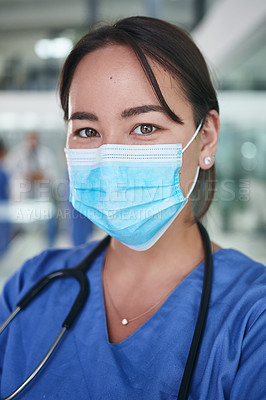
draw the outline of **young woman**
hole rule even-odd
[[[70,181],[70,199],[74,207],[112,237],[92,260],[85,260],[90,292],[83,309],[56,350],[19,396],[28,399],[166,399],[187,398],[180,386],[187,386],[188,399],[266,399],[266,357],[265,268],[235,250],[223,249],[212,242],[209,250],[204,228],[198,222],[208,209],[213,196],[215,180],[214,162],[219,128],[218,103],[203,57],[189,36],[180,29],[164,21],[143,17],[131,17],[95,30],[83,37],[66,60],[61,77],[61,99],[68,127],[66,152]],[[69,278],[54,281],[23,310],[1,336],[1,396],[5,398],[25,381],[53,343],[78,291],[78,285]],[[68,250],[50,250],[28,261],[5,286],[0,305],[1,320],[5,320],[28,290],[44,275],[62,269],[75,267],[95,248],[96,243]],[[196,350],[191,346],[199,312],[202,294],[208,306],[208,290],[202,284],[209,279],[203,267],[211,267],[211,252],[213,259],[213,275],[207,316],[200,313],[199,321],[206,321],[203,335],[196,329],[196,340],[202,345]],[[192,382],[186,377],[181,384],[189,354],[194,354]]]

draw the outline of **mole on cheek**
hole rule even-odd
[[[112,75],[111,77],[110,75],[110,80],[113,79]]]

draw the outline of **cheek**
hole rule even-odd
[[[191,187],[192,186],[196,175],[198,163],[198,157],[195,155],[199,153],[198,152],[196,146],[187,149],[183,155],[182,166],[180,170],[179,176],[181,189],[184,196],[185,197],[186,197]]]
[[[67,148],[71,148],[72,134],[71,136],[72,129],[72,125],[71,121],[68,125],[67,130],[66,145]]]
[[[66,148],[70,148],[70,142],[69,135],[67,132],[66,143]]]
[[[68,148],[78,148],[77,140],[77,136],[74,136],[73,133],[73,123],[70,121],[67,128],[66,146]]]

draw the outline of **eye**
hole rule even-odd
[[[135,128],[133,132],[137,134],[148,135],[155,132],[155,130],[160,129],[151,124],[142,124],[135,127]]]
[[[82,128],[84,129],[80,129],[75,132],[75,135],[79,136],[83,138],[94,137],[99,136],[99,133],[95,130],[91,128]]]

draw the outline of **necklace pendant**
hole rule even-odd
[[[121,322],[122,324],[122,325],[126,326],[129,322],[126,318],[123,318]]]

